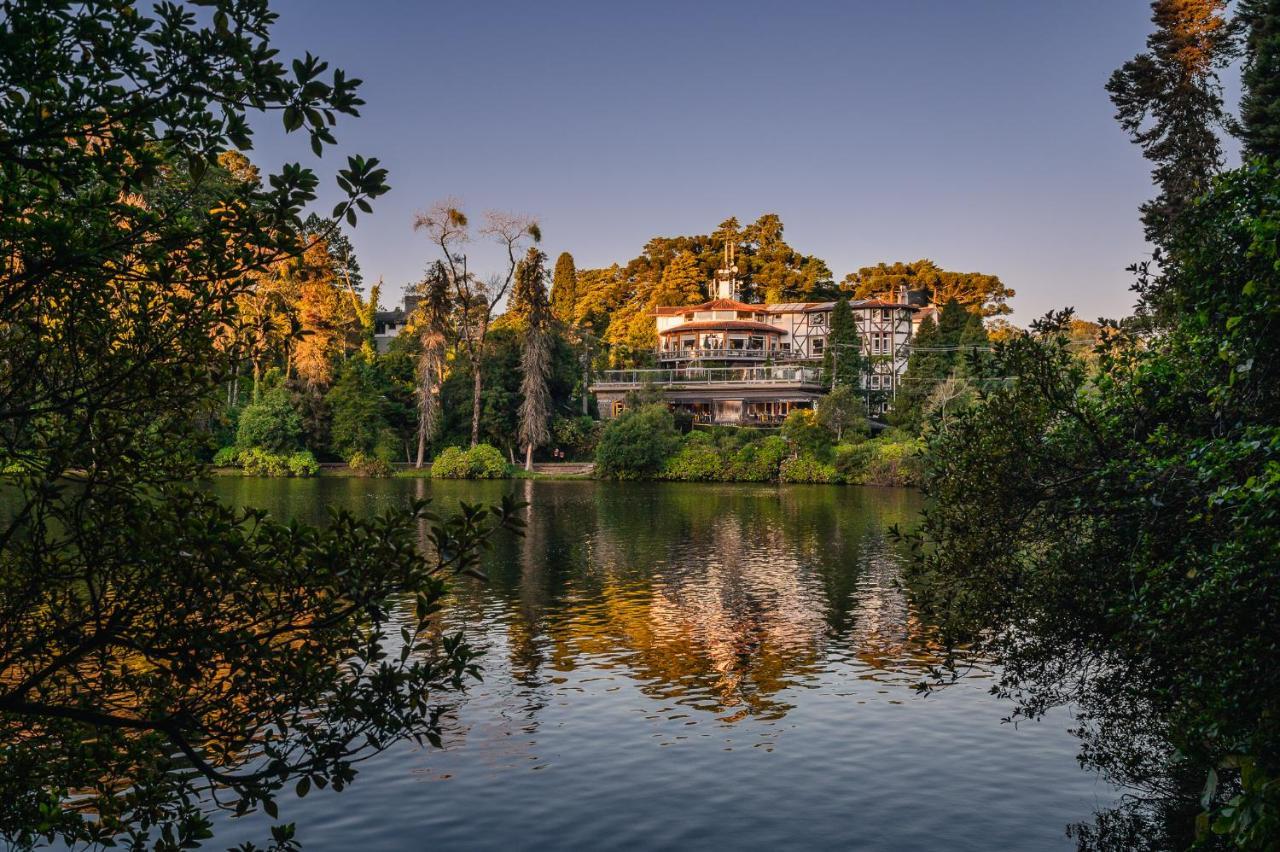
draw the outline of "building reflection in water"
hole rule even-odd
[[[874,680],[915,681],[936,658],[928,629],[915,619],[897,583],[903,555],[884,533],[890,523],[911,521],[918,509],[918,497],[908,492],[865,492],[859,489],[523,482],[516,492],[532,505],[526,537],[500,542],[489,562],[490,584],[462,584],[449,615],[451,623],[467,627],[488,650],[487,669],[501,672],[521,695],[522,718],[506,721],[526,734],[536,730],[540,711],[569,676],[589,671],[626,679],[645,696],[732,723],[746,718],[781,719],[792,708],[787,692],[837,672]]]

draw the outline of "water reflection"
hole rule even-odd
[[[920,497],[908,491],[808,486],[787,487],[567,482],[455,483],[345,479],[280,482],[239,479],[214,484],[226,498],[320,521],[330,503],[369,513],[416,496],[432,496],[444,509],[460,500],[487,502],[512,491],[530,503],[527,536],[501,538],[485,562],[489,580],[458,582],[444,619],[485,650],[485,681],[462,698],[448,726],[445,751],[380,756],[365,770],[377,780],[353,785],[338,817],[307,798],[289,818],[324,825],[325,849],[378,836],[393,850],[407,825],[430,825],[440,845],[616,848],[726,845],[755,848],[783,845],[934,849],[943,835],[949,848],[1065,848],[1063,826],[1092,809],[1091,781],[1077,770],[1066,724],[1033,740],[998,725],[1002,712],[979,681],[936,699],[916,699],[911,687],[935,659],[932,632],[913,615],[896,583],[903,555],[885,533],[890,524],[911,525]],[[662,757],[673,748],[683,755],[676,764]],[[495,795],[504,803],[497,811],[483,805]],[[960,825],[971,843],[950,835]]]

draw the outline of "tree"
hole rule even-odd
[[[218,153],[251,146],[250,120],[265,112],[306,135],[317,154],[332,144],[336,120],[358,112],[357,82],[312,55],[286,62],[270,39],[276,17],[262,1],[222,0],[196,14],[182,8],[128,3],[11,0],[0,17],[0,338],[0,463],[6,470],[6,513],[0,524],[0,836],[20,849],[43,843],[186,848],[209,836],[206,791],[214,784],[225,808],[275,812],[274,798],[287,782],[301,794],[313,785],[349,784],[358,757],[405,737],[438,738],[438,698],[475,674],[472,652],[458,638],[441,639],[430,621],[453,570],[474,571],[484,530],[517,522],[510,510],[472,510],[450,521],[433,520],[419,506],[366,521],[339,513],[325,529],[276,523],[259,511],[230,509],[188,484],[202,474],[193,449],[192,416],[213,407],[235,356],[226,344],[243,325],[238,310],[253,275],[298,252],[299,212],[315,199],[319,179],[300,165],[287,165],[258,184],[219,168]],[[387,186],[377,161],[353,155],[339,172],[340,200],[332,216],[352,223]],[[412,612],[404,635],[389,619],[407,601]],[[415,546],[425,530],[433,545],[427,558]],[[276,841],[287,845],[292,829],[279,827]]]
[[[1161,262],[1158,269],[1136,265],[1139,297],[1164,309],[1144,323],[1102,323],[1091,358],[1081,358],[1071,311],[1056,312],[995,347],[985,374],[1002,379],[930,441],[926,487],[930,499],[908,585],[923,614],[938,621],[948,645],[976,639],[978,650],[1001,662],[999,692],[1017,700],[1016,716],[1034,717],[1069,702],[1080,720],[1081,760],[1121,784],[1150,792],[1077,833],[1088,848],[1271,848],[1280,832],[1280,673],[1272,663],[1280,643],[1274,626],[1280,607],[1280,479],[1276,475],[1275,448],[1280,445],[1280,366],[1274,356],[1280,319],[1280,217],[1275,204],[1280,183],[1275,164],[1262,161],[1205,180],[1200,198],[1176,198],[1190,186],[1167,187],[1160,201],[1176,204],[1176,213],[1160,220]],[[1195,36],[1206,19],[1170,21],[1171,4],[1157,4],[1160,50],[1170,50],[1175,23]],[[1115,826],[1136,826],[1147,837],[1109,836]],[[1180,63],[1196,60],[1199,41],[1192,38]],[[1189,2],[1182,13],[1211,8]]]
[[[835,435],[837,442],[841,441],[846,430],[865,422],[865,401],[853,385],[843,384],[834,388],[819,401],[817,412],[818,423]]]
[[[675,428],[674,417],[665,404],[655,403],[628,410],[607,423],[602,433],[596,454],[596,471],[599,476],[609,479],[630,479],[647,478],[656,475],[666,460],[680,446],[680,438]]]
[[[532,471],[533,450],[551,440],[548,424],[551,414],[551,400],[548,382],[551,372],[551,319],[545,284],[544,253],[530,247],[519,271],[517,289],[522,303],[527,305],[527,323],[520,363],[521,381],[521,392],[519,437],[525,448],[525,469]]]
[[[1005,286],[997,276],[975,272],[955,272],[942,269],[927,258],[909,263],[898,262],[862,268],[845,276],[840,286],[853,299],[882,298],[896,301],[900,289],[904,287],[909,291],[923,291],[931,304],[941,304],[954,299],[963,306],[984,316],[1008,315],[1012,310],[1006,301],[1016,295],[1015,291]]]
[[[574,325],[576,320],[576,306],[578,298],[578,289],[577,274],[573,256],[568,252],[561,252],[555,264],[550,300],[552,314],[557,321],[566,326]]]
[[[303,431],[301,418],[292,404],[289,393],[282,384],[277,384],[261,394],[258,400],[245,407],[240,414],[236,438],[236,445],[244,449],[259,448],[278,455],[298,450]],[[278,381],[279,374],[273,371]]]
[[[325,400],[331,412],[330,432],[332,451],[347,460],[358,454],[375,457],[380,446],[384,449],[384,461],[394,461],[394,456],[386,452],[387,444],[386,435],[392,428],[389,398],[390,390],[389,383],[376,362],[361,353],[344,363],[336,381]]]
[[[541,231],[536,221],[528,216],[491,211],[486,214],[481,233],[501,245],[507,257],[506,271],[481,282],[468,271],[466,255],[459,250],[470,239],[469,220],[456,199],[447,199],[433,205],[429,210],[414,217],[414,229],[424,231],[441,252],[441,260],[448,270],[457,313],[457,337],[470,362],[473,382],[472,397],[471,447],[479,442],[484,376],[483,364],[487,339],[495,308],[507,297],[517,269],[517,251],[527,238],[537,244],[541,239]]]
[[[307,389],[327,388],[332,382],[335,362],[345,354],[348,338],[356,322],[356,317],[339,287],[332,257],[324,238],[315,238],[300,257],[291,262],[288,273],[297,283],[297,342],[292,346],[291,363],[298,377]]]
[[[659,306],[690,305],[700,303],[705,299],[704,280],[693,254],[686,250],[677,255],[664,270],[658,286],[648,300],[652,304],[646,305],[650,310]]]
[[[1216,131],[1230,126],[1230,120],[1224,109],[1218,72],[1232,57],[1231,30],[1223,16],[1227,0],[1154,0],[1152,5],[1155,30],[1147,41],[1147,51],[1127,62],[1113,74],[1106,87],[1117,110],[1116,120],[1154,165],[1152,175],[1160,194],[1142,207],[1142,219],[1149,241],[1161,246],[1171,233],[1172,223],[1192,201],[1209,187],[1209,180],[1222,166],[1221,144]]]
[[[424,464],[427,445],[439,432],[441,417],[441,390],[445,376],[449,311],[448,274],[442,263],[437,261],[416,289],[420,299],[418,312],[411,320],[413,329],[418,336],[419,350],[416,368],[416,393],[418,405],[417,445],[415,467],[421,469]]]
[[[779,433],[791,446],[793,454],[797,456],[808,456],[824,461],[830,456],[832,433],[820,422],[817,412],[812,409],[794,409],[789,413]]]
[[[833,307],[827,344],[824,354],[824,365],[831,387],[847,386],[856,389],[860,388],[865,368],[861,339],[848,300],[840,298]]]
[[[1248,154],[1274,160],[1280,157],[1280,4],[1275,0],[1242,0],[1237,13],[1238,18],[1245,26],[1245,61],[1242,76],[1244,90],[1240,104],[1242,135]]]

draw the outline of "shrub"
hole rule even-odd
[[[309,451],[304,450],[295,453],[288,457],[287,465],[291,475],[298,477],[308,477],[316,475],[319,470],[319,465],[313,454]]]
[[[663,479],[686,481],[720,481],[727,478],[727,464],[709,437],[696,432],[687,436],[680,450],[666,461],[660,474]]]
[[[779,469],[779,478],[781,482],[798,483],[829,483],[837,480],[837,473],[832,466],[824,463],[810,455],[801,455],[796,457],[787,459],[782,462]]]
[[[730,478],[737,481],[752,482],[768,482],[778,479],[780,465],[791,452],[785,439],[777,435],[770,435],[757,442],[747,444],[736,451],[733,455],[729,465]]]
[[[224,446],[216,451],[211,462],[214,467],[232,467],[238,465],[240,452],[239,448],[232,446]]]
[[[834,467],[841,481],[851,484],[860,484],[864,482],[867,471],[876,452],[876,442],[864,441],[854,444],[842,444],[835,447]]]
[[[246,473],[259,476],[282,477],[291,475],[287,457],[281,454],[269,452],[263,449],[255,447],[240,452],[240,463]]]
[[[455,447],[449,447],[442,451],[432,463],[431,474],[433,478],[448,479],[497,479],[506,477],[509,473],[509,466],[498,449],[488,444],[479,444],[465,451]]]
[[[362,476],[375,477],[388,477],[393,475],[394,470],[391,464],[385,460],[365,453],[361,451],[356,451],[349,457],[348,464],[350,469]]]
[[[552,424],[553,446],[563,451],[567,457],[572,459],[591,458],[595,452],[603,425],[587,416],[571,418],[556,418]]]
[[[491,445],[482,443],[475,446],[466,451],[465,455],[470,478],[483,479],[496,479],[505,478],[508,474],[508,463],[499,450]]]
[[[869,443],[874,450],[862,481],[866,484],[889,486],[916,486],[921,483],[923,467],[919,442],[914,440],[892,442],[881,439]]]
[[[438,454],[431,464],[431,474],[432,478],[453,479],[460,479],[467,478],[466,461],[464,453],[459,447],[449,446]]]
[[[819,422],[816,412],[810,409],[797,409],[790,412],[781,429],[781,435],[793,448],[799,454],[805,454],[824,460],[830,457],[833,434]]]
[[[300,416],[293,406],[288,391],[283,387],[270,387],[261,394],[259,400],[247,406],[240,412],[235,445],[242,449],[256,448],[271,453],[286,453],[298,448],[303,430]]]
[[[630,479],[652,477],[660,472],[665,461],[679,446],[680,440],[675,428],[674,418],[665,405],[653,404],[626,411],[608,423],[602,433],[596,456],[596,472],[601,478]]]

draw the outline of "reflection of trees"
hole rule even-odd
[[[505,654],[514,680],[529,689],[522,702],[531,720],[545,701],[534,694],[544,687],[543,669],[567,672],[586,664],[626,674],[651,697],[729,716],[785,714],[791,707],[780,695],[788,686],[816,676],[831,659],[853,658],[858,664],[892,670],[923,665],[924,634],[895,585],[898,557],[881,532],[889,523],[911,517],[916,508],[909,494],[854,489],[523,483],[536,507],[525,540],[495,554],[492,586],[504,601]],[[485,618],[481,591],[478,598],[457,601],[469,618]]]

